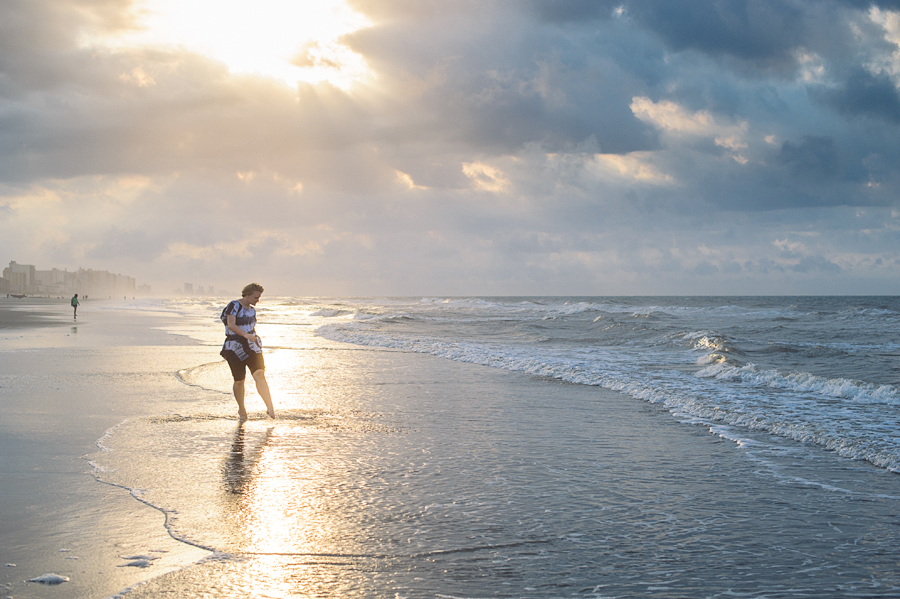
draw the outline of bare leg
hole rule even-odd
[[[244,404],[245,386],[243,380],[235,381],[233,385],[233,391],[239,410],[239,417],[242,421],[247,419],[247,413]]]
[[[265,369],[259,369],[252,373],[252,375],[255,381],[258,393],[262,398],[267,408],[267,413],[271,418],[275,418],[275,413],[270,392],[265,375]]]

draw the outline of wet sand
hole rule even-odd
[[[109,428],[126,419],[167,410],[167,406],[190,400],[172,374],[185,359],[203,361],[214,351],[150,329],[153,319],[98,308],[108,304],[97,302],[84,307],[78,325],[64,320],[70,309],[66,301],[4,300],[0,305],[0,319],[6,325],[0,333],[0,455],[0,581],[0,594],[13,597],[107,597],[177,566],[181,566],[208,554],[170,539],[162,525],[164,517],[158,511],[134,500],[125,490],[96,482],[86,456],[97,450],[96,442]],[[150,553],[160,558],[149,569],[126,565],[124,557]],[[25,582],[51,572],[70,579],[57,586]],[[137,376],[145,380],[143,388],[121,383]]]
[[[67,322],[66,315],[69,320],[73,320],[72,309],[68,300],[53,298],[23,298],[19,299],[11,298],[0,298],[0,330],[7,329],[27,329],[46,326],[58,326]]]

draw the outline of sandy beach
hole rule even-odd
[[[0,330],[13,329],[26,329],[44,326],[58,326],[66,322],[67,315],[69,320],[73,320],[71,311],[66,315],[64,309],[69,307],[69,301],[58,298],[14,298],[10,297],[4,298],[0,297]]]
[[[97,450],[96,443],[108,429],[126,419],[166,410],[169,404],[190,400],[172,374],[188,353],[198,357],[212,352],[150,328],[151,318],[133,318],[114,310],[99,310],[109,302],[86,302],[80,309],[80,321],[72,323],[68,300],[0,300],[0,449],[4,458],[0,464],[0,578],[6,597],[108,597],[164,571],[201,557],[206,553],[172,540],[162,526],[164,518],[158,511],[134,500],[125,490],[96,482],[86,456]],[[152,549],[161,558],[153,570],[136,567],[122,567],[127,556],[145,554]],[[70,580],[56,587],[26,581],[52,572]],[[137,375],[150,383],[145,389],[119,384],[123,376]]]
[[[0,380],[2,467],[0,561],[8,597],[339,597],[699,597],[900,596],[896,549],[897,475],[829,453],[807,465],[790,451],[753,452],[700,426],[678,421],[667,409],[603,389],[401,351],[327,341],[294,321],[262,327],[264,338],[282,340],[268,346],[266,361],[279,418],[266,420],[258,395],[248,393],[249,422],[237,422],[227,368],[218,355],[218,327],[205,318],[193,323],[173,313],[133,310],[126,303],[87,304],[78,324],[4,331]],[[51,572],[70,579],[56,587],[26,581]],[[62,318],[66,306],[39,309]],[[168,334],[195,327],[194,337]]]

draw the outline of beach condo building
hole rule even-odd
[[[36,270],[34,289],[36,293],[45,293],[53,295],[60,295],[67,294],[70,290],[70,282],[75,281],[74,277],[68,277],[69,273],[65,270],[61,270],[57,268],[53,268],[49,270]]]
[[[36,270],[34,265],[24,265],[18,264],[14,261],[11,261],[8,267],[3,270],[3,278],[10,282],[10,292],[17,293],[34,293],[35,277]]]
[[[85,269],[79,268],[76,279],[76,292],[89,294],[106,295],[110,296],[122,294],[134,294],[136,288],[135,279],[125,275],[111,273],[107,271],[97,271],[90,269]]]

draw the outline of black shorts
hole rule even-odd
[[[264,359],[262,353],[250,352],[248,359],[241,362],[233,352],[227,351],[222,354],[228,363],[233,375],[234,381],[243,381],[246,377],[246,369],[249,368],[251,374],[258,370],[265,369]]]

